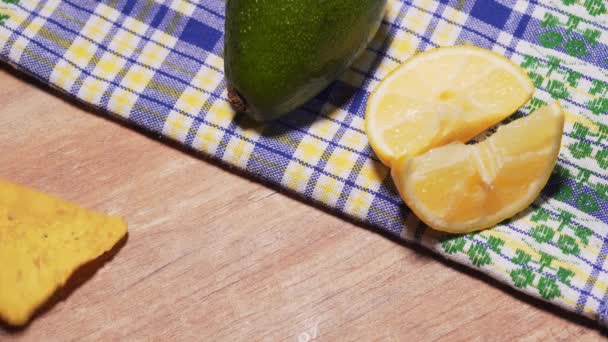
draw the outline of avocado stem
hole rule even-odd
[[[229,86],[228,89],[228,98],[229,102],[235,111],[239,112],[247,112],[247,107],[246,102],[236,89],[233,87]]]

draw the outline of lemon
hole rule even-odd
[[[511,217],[529,206],[538,195],[547,182],[556,163],[561,144],[564,122],[564,113],[557,102],[546,106],[527,116],[500,127],[495,133],[482,142],[472,145],[467,145],[457,142],[433,149],[416,157],[404,157],[396,161],[392,171],[392,177],[403,199],[418,217],[429,226],[438,230],[454,233],[463,233],[484,229]]]
[[[390,167],[393,161],[405,154],[412,156],[424,152],[433,147],[456,141],[465,142],[510,115],[530,99],[534,90],[534,85],[524,70],[506,58],[494,52],[473,46],[460,46],[433,49],[415,56],[396,69],[378,86],[369,99],[366,114],[365,127],[370,143],[376,154],[383,163]]]

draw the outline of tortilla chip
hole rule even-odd
[[[110,249],[126,235],[126,223],[120,218],[97,213],[31,189],[0,180],[0,318],[13,325],[24,325],[39,307],[63,284],[78,267],[98,257]]]

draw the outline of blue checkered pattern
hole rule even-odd
[[[0,59],[79,100],[173,140],[287,190],[384,231],[425,246],[446,257],[475,268],[522,291],[601,322],[608,321],[608,79],[608,4],[603,0],[563,1],[519,0],[391,0],[380,31],[358,60],[335,82],[301,109],[272,123],[261,124],[235,114],[229,106],[223,72],[223,48],[224,2],[220,0],[107,0],[0,0]],[[526,69],[538,89],[533,98],[517,115],[524,115],[554,99],[559,99],[568,112],[563,146],[555,172],[541,196],[529,210],[487,231],[460,236],[445,235],[428,229],[411,214],[398,195],[386,169],[372,152],[363,129],[364,110],[369,94],[388,73],[415,53],[438,46],[472,44],[499,52]]]

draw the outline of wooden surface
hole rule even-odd
[[[141,340],[155,337],[159,340],[273,340],[307,341],[312,340],[463,340],[564,339],[593,340],[603,338],[594,323],[525,297],[478,274],[446,262],[425,251],[393,241],[230,172],[214,164],[77,106],[18,74],[0,66],[0,177],[51,193],[93,209],[124,216],[129,223],[129,239],[110,261],[79,273],[28,327],[19,331],[0,327],[0,340]]]

